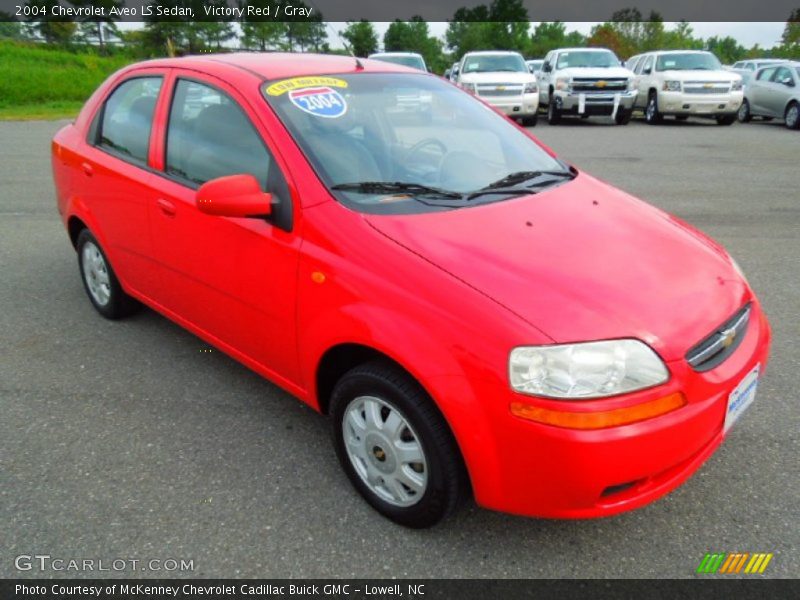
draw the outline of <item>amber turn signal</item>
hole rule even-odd
[[[605,411],[587,412],[580,412],[556,410],[534,406],[520,402],[513,402],[510,406],[511,413],[521,418],[553,426],[572,429],[589,430],[601,429],[629,424],[653,418],[673,411],[687,404],[683,394],[678,392],[664,397],[627,407]]]

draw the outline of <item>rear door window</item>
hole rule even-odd
[[[105,102],[96,139],[98,146],[111,152],[126,160],[145,165],[147,161],[153,117],[158,96],[162,83],[162,77],[137,77],[124,82],[116,88]]]

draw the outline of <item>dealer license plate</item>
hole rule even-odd
[[[724,425],[724,432],[727,432],[730,428],[753,402],[755,398],[760,366],[760,364],[749,372],[730,394],[728,400]]]

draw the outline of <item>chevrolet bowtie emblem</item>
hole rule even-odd
[[[602,88],[606,87],[607,83],[606,81],[602,80],[601,80],[596,83],[596,85],[597,87]]]
[[[712,88],[713,86],[714,85],[710,83],[706,83],[705,85],[704,83],[704,88]]]
[[[496,89],[498,91],[504,91],[506,88],[506,86],[497,86]]]
[[[737,333],[735,329],[731,328],[721,332],[721,340],[723,348],[727,348],[731,346],[734,342],[736,338]]]

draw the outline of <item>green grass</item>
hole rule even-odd
[[[134,60],[124,56],[103,57],[85,52],[75,53],[47,47],[43,45],[0,41],[0,119],[55,119],[75,116],[88,97],[110,74]]]

